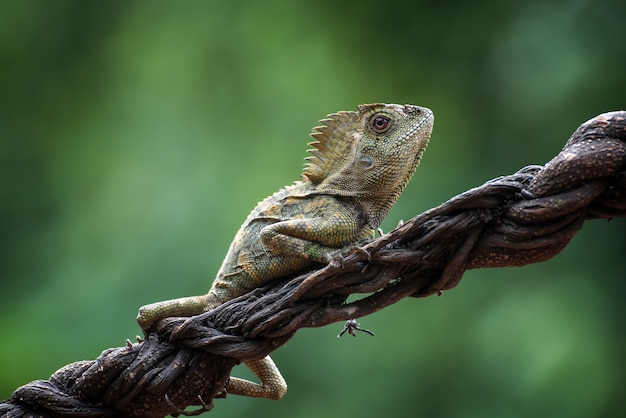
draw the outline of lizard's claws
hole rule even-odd
[[[355,253],[358,253],[364,255],[367,259],[368,262],[371,262],[371,255],[368,251],[361,247],[355,247],[354,250]]]
[[[345,324],[343,329],[339,334],[337,337],[339,338],[345,334],[346,332],[351,335],[355,337],[356,337],[356,335],[355,331],[359,331],[364,332],[374,337],[374,333],[366,329],[360,328],[358,322],[354,319],[349,319]]]
[[[343,253],[336,256],[330,260],[329,264],[335,267],[344,268],[345,258],[349,255],[357,253],[364,255],[369,263],[371,260],[371,255],[368,251],[363,248],[359,246],[354,246],[348,251]]]
[[[344,266],[344,257],[341,255],[339,255],[330,260],[329,265],[336,268],[341,268],[341,270]]]
[[[230,382],[230,375],[228,381],[224,387],[224,388],[217,392],[214,396],[216,398],[226,398],[228,393],[226,388]]]
[[[214,405],[212,401],[208,404],[204,401],[200,395],[197,396],[201,406],[199,409],[190,411],[183,410],[176,406],[170,399],[168,394],[165,394],[165,401],[172,407],[175,412],[174,414],[171,414],[171,416],[176,417],[180,415],[187,416],[196,416],[209,411],[213,408]]]

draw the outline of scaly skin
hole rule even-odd
[[[382,104],[359,105],[357,112],[339,112],[324,119],[311,135],[316,141],[310,143],[314,148],[302,175],[302,180],[284,188],[260,202],[247,218],[236,235],[208,294],[155,303],[140,308],[137,321],[146,333],[153,323],[163,318],[175,316],[191,316],[203,313],[269,282],[348,254],[360,245],[370,239],[401,193],[417,167],[429,140],[433,124],[433,114],[429,109],[408,105]],[[260,360],[248,360],[243,362],[260,378],[261,384],[231,377],[226,389],[228,393],[279,400],[287,390],[285,381],[269,356]]]

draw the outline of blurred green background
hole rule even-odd
[[[257,201],[299,177],[310,129],[329,112],[356,109],[357,104],[377,101],[425,105],[435,111],[436,121],[430,147],[417,174],[383,226],[385,230],[485,180],[552,159],[579,124],[602,112],[626,108],[626,1],[573,1],[393,2],[367,1],[110,1],[106,2],[9,0],[0,5],[0,396],[6,399],[16,387],[35,379],[44,379],[66,363],[94,357],[140,332],[134,318],[139,306],[155,301],[206,292],[236,230]],[[623,396],[626,385],[625,284],[626,220],[589,222],[560,256],[541,265],[467,272],[461,285],[441,298],[408,299],[359,322],[377,335],[336,338],[343,324],[301,331],[273,356],[288,381],[290,390],[280,403],[235,397],[216,401],[215,416],[328,417],[611,417],[626,415]]]

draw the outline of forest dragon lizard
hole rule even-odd
[[[301,180],[280,190],[259,203],[239,229],[208,294],[154,303],[140,308],[137,320],[143,330],[147,332],[153,323],[166,317],[198,315],[278,278],[286,276],[310,267],[317,263],[327,263],[352,252],[361,244],[373,238],[375,231],[396,201],[414,172],[429,141],[434,119],[430,109],[409,105],[383,104],[358,105],[358,111],[344,111],[329,115],[310,135],[316,140],[308,144],[314,147],[303,171]],[[245,365],[260,379],[260,384],[231,376],[226,388],[228,393],[279,400],[286,393],[287,385],[271,358],[244,360]]]

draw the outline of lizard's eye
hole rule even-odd
[[[386,117],[381,116],[377,116],[372,119],[370,123],[371,128],[377,133],[383,133],[387,131],[389,129],[390,125],[390,119]]]

